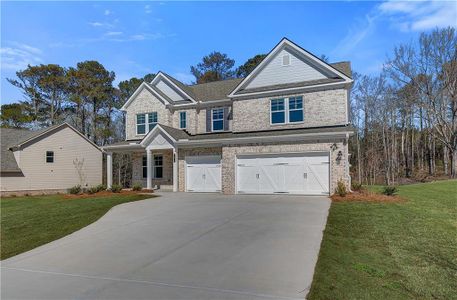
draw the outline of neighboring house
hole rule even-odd
[[[333,193],[339,179],[349,186],[348,138],[353,131],[349,125],[349,97],[352,84],[350,64],[346,62],[328,64],[290,41],[284,38],[245,79],[234,79],[195,85],[187,85],[160,71],[151,82],[143,82],[122,108],[126,115],[126,141],[104,147],[107,152],[108,186],[112,181],[112,152],[131,152],[133,159],[133,183],[139,182],[148,188],[157,187],[174,191],[240,193],[285,193],[319,195]]]
[[[17,193],[37,193],[62,192],[71,187],[77,185],[85,187],[97,185],[102,183],[103,153],[98,147],[66,122],[60,125],[52,126],[43,130],[35,131],[20,129],[1,128],[1,170],[0,187],[2,195]]]

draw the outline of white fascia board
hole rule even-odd
[[[142,82],[138,88],[121,108],[120,110],[122,111],[126,111],[127,108],[144,88],[145,88],[152,94],[164,103],[171,103],[166,99],[165,99],[156,92],[150,87],[148,85],[146,82]]]
[[[300,54],[308,58],[312,61],[321,66],[325,69],[332,73],[336,74],[345,80],[345,82],[352,82],[352,79],[347,76],[330,65],[317,58],[311,54],[307,51],[285,38],[283,38],[278,44],[275,48],[273,48],[267,56],[244,80],[242,80],[228,96],[231,98],[236,97],[235,93],[239,91],[239,89],[251,80],[251,78],[255,77],[260,70],[268,63],[274,55],[275,55],[286,46],[289,46]]]
[[[295,134],[289,135],[267,136],[259,136],[245,137],[235,138],[213,139],[191,140],[178,140],[176,143],[177,146],[184,146],[201,145],[203,146],[211,144],[224,145],[234,143],[252,143],[257,141],[262,142],[294,141],[317,140],[331,139],[340,138],[345,138],[349,135],[353,135],[351,131],[344,131],[340,132],[313,133]]]
[[[160,125],[161,124],[157,124],[154,128],[154,129],[149,132],[141,141],[139,145],[140,145],[143,147],[147,147],[147,143],[146,145],[147,140],[157,132],[159,131],[164,134],[174,143],[176,143],[176,140],[163,129]]]
[[[337,86],[345,87],[348,83],[352,83],[352,79],[351,82],[338,82],[323,84],[319,84],[303,87],[298,87],[282,89],[265,91],[240,94],[231,96],[233,98],[239,98],[251,96],[270,94],[285,93],[289,92],[304,91],[327,87],[339,87]]]
[[[167,82],[182,93],[192,101],[192,102],[196,103],[198,102],[194,99],[183,90],[175,84],[170,80],[161,72],[159,70],[159,72],[150,83],[154,85],[159,79],[161,79]]]
[[[114,145],[112,146],[108,145],[100,148],[102,148],[105,152],[116,151],[114,150],[123,151],[127,151],[142,150],[145,148],[139,144],[127,144],[125,145]]]

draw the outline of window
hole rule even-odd
[[[180,112],[179,117],[180,115],[180,127],[181,129],[185,129],[187,127],[186,124],[186,112]]]
[[[142,168],[143,178],[147,178],[147,157],[145,154],[142,158]]]
[[[216,109],[212,109],[212,131],[220,131],[224,130],[224,109],[222,108],[218,108]]]
[[[157,114],[157,112],[153,112],[148,114],[148,132],[154,128],[157,124],[158,119]]]
[[[303,109],[303,98],[300,96],[296,97],[293,97],[281,99],[271,99],[271,124],[279,124],[296,123],[303,122],[304,118]]]
[[[302,97],[292,97],[288,99],[289,103],[289,121],[290,123],[297,122],[302,122],[303,120],[303,101]]]
[[[136,122],[137,128],[137,132],[136,132],[138,135],[143,134],[145,134],[151,130],[157,125],[158,121],[158,117],[157,112],[150,112],[152,113],[142,114],[137,114],[137,124]]]
[[[154,159],[153,174],[154,178],[159,179],[163,178],[163,156],[161,155],[154,155]]]
[[[46,163],[53,163],[54,161],[54,152],[52,151],[46,151]]]
[[[137,134],[145,134],[146,132],[146,126],[145,121],[146,115],[144,114],[138,114],[137,117]]]
[[[284,124],[285,122],[285,99],[272,99],[271,102],[271,123],[274,124]]]

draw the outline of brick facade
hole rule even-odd
[[[173,185],[173,160],[172,158],[173,154],[172,150],[161,150],[159,151],[153,151],[151,155],[159,154],[163,155],[163,179],[152,179],[152,186],[159,185]],[[142,164],[143,160],[143,156],[147,156],[145,151],[143,152],[136,152],[132,154],[132,184],[140,183],[145,189],[147,185],[146,178],[143,178],[143,166]]]

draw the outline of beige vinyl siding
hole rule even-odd
[[[80,184],[85,187],[97,185],[102,183],[102,152],[78,134],[68,127],[64,128],[26,147],[22,150],[16,151],[15,156],[20,156],[18,164],[24,175],[23,177],[1,177],[1,191],[31,190],[64,189]],[[46,163],[46,151],[54,151],[54,163]],[[81,178],[74,164],[75,160],[83,162],[82,167]]]
[[[284,84],[314,80],[328,78],[315,68],[306,62],[298,58],[291,52],[286,49],[281,50],[261,71],[246,87],[246,89],[280,84]],[[289,55],[291,65],[283,66],[283,55]]]

